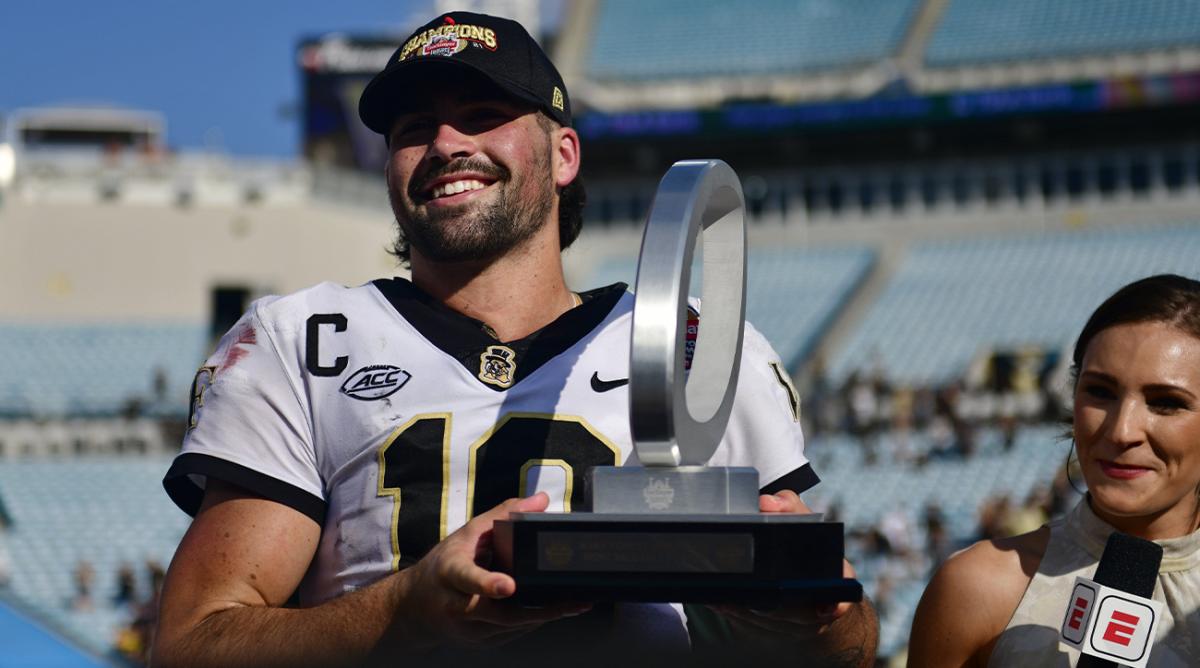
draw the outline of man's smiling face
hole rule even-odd
[[[508,96],[479,76],[452,77],[412,88],[425,100],[397,117],[389,134],[390,157],[387,174],[390,203],[403,234],[416,252],[429,260],[443,262],[491,260],[520,245],[550,221],[554,200],[550,133],[534,109]]]

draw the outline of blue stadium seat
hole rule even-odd
[[[848,67],[876,62],[890,55],[898,46],[919,3],[915,0],[790,0],[768,0],[747,5],[709,0],[661,0],[655,3],[632,0],[608,0],[599,4],[586,71],[593,80],[644,80],[754,75],[784,76],[807,71]]]
[[[959,377],[973,358],[987,347],[1017,347],[1031,345],[1057,351],[1070,345],[1091,311],[1122,284],[1160,272],[1196,276],[1200,254],[1200,225],[1149,226],[1131,228],[1069,232],[1023,237],[923,243],[913,247],[881,296],[831,364],[831,375],[839,381],[869,363],[882,365],[888,378],[903,384],[937,384]]]
[[[942,510],[952,542],[963,546],[976,538],[980,509],[989,499],[1003,495],[1020,504],[1035,488],[1047,488],[1063,463],[1069,446],[1061,440],[1061,425],[1050,425],[1021,428],[1010,451],[992,450],[965,460],[937,460],[920,467],[888,461],[884,452],[878,465],[868,467],[862,460],[862,445],[849,435],[837,434],[812,439],[805,447],[822,482],[804,494],[805,500],[818,511],[836,505],[850,534],[876,526],[886,513],[902,510],[914,530],[914,542],[920,551],[925,537],[920,527],[920,514],[928,504],[935,504]],[[889,607],[882,611],[879,656],[890,656],[906,644],[915,608],[931,572],[910,569],[896,559],[875,557],[861,553],[854,542],[848,543],[848,557],[856,568],[867,594],[875,599],[884,572],[894,578]],[[997,434],[985,429],[980,441],[996,440]]]
[[[208,352],[208,335],[205,325],[182,324],[160,325],[109,324],[103,325],[48,325],[0,324],[0,367],[6,371],[0,378],[0,414],[28,414],[49,416],[111,414],[120,412],[130,399],[137,398],[150,410],[178,415],[186,411],[189,385],[196,369]],[[159,369],[165,374],[167,393],[160,405],[154,396],[154,376]]]
[[[1200,4],[1190,0],[1060,0],[1051,3],[1041,0],[952,0],[926,48],[925,63],[932,67],[958,66],[1059,57],[1107,55],[1113,52],[1137,52],[1200,44]]]

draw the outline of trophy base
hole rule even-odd
[[[524,605],[541,605],[555,602],[586,601],[674,602],[747,605],[764,609],[791,604],[818,604],[862,600],[862,583],[843,577],[843,524],[819,521],[819,516],[771,514],[687,515],[513,513],[509,519],[495,522],[493,548],[497,568],[512,575],[517,582],[516,601]]]

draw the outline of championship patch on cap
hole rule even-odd
[[[446,80],[439,68],[459,68],[487,79],[504,94],[534,106],[564,127],[572,124],[570,97],[562,77],[536,40],[518,23],[509,19],[482,14],[456,11],[441,15],[415,30],[395,51],[384,68],[365,87],[359,101],[359,115],[365,126],[386,137],[396,116],[412,108],[414,101],[423,97],[413,93],[429,82],[431,75]]]
[[[447,16],[443,25],[423,31],[408,40],[401,48],[397,58],[398,63],[416,56],[452,56],[473,45],[493,52],[498,48],[498,40],[495,30],[484,26],[456,23],[451,17]]]

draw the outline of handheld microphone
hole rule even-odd
[[[1150,541],[1114,531],[1109,538],[1093,579],[1078,577],[1064,618],[1059,642],[1082,652],[1076,668],[1115,668],[1120,665],[1145,668],[1155,636],[1154,632],[1162,615],[1162,603],[1151,600],[1163,554],[1162,547]]]

